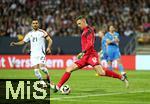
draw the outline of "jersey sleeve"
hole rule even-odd
[[[104,37],[105,40],[109,39],[109,36],[108,35],[110,34],[106,33]]]
[[[92,32],[93,31],[88,30],[86,34],[87,38],[87,43],[85,47],[85,50],[83,51],[86,51],[93,46],[94,42],[93,44],[94,40],[93,41],[94,38]]]
[[[106,33],[104,37],[107,43],[107,40],[113,41],[112,42],[108,44],[115,44],[116,42],[115,43],[114,39],[116,35],[112,38],[111,38],[109,33]]]
[[[48,35],[48,34],[45,30],[39,29],[45,34],[42,36],[47,37]]]
[[[104,41],[105,39],[105,42],[107,38],[106,33],[103,38]]]
[[[30,34],[28,34],[30,33],[26,34],[23,40],[25,42],[29,42],[30,40]]]

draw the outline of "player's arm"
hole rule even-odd
[[[16,45],[22,45],[26,43],[27,41],[28,43],[30,39],[30,35],[28,34],[26,34],[23,40],[22,40],[18,42],[12,42],[11,41],[10,46],[16,46],[14,45],[18,46]]]
[[[115,42],[119,43],[119,33],[118,35],[114,37]]]
[[[107,38],[106,41],[107,44],[116,43],[120,42],[119,41],[118,37],[114,37],[114,38],[115,39],[111,40]]]
[[[12,42],[11,41],[10,46],[22,45],[26,43],[22,40],[23,41],[16,42]]]
[[[106,39],[106,43],[109,44],[114,43],[114,41],[109,39]]]
[[[47,53],[51,53],[52,40],[48,34],[46,37],[45,37],[47,42],[48,42],[47,50],[46,51]]]
[[[43,30],[44,36],[44,37],[48,43],[47,50],[46,48],[46,53],[51,53],[51,51],[52,39],[51,39],[49,34],[44,30],[41,29],[42,32]]]

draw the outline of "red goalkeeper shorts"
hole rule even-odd
[[[90,65],[94,67],[94,66],[99,65],[98,56],[98,54],[97,53],[94,53],[90,54],[86,55],[88,54],[86,54],[80,59],[74,63],[79,67],[77,68],[82,68],[88,65]]]

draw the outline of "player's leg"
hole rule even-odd
[[[116,61],[113,62],[116,62],[117,65],[114,65],[117,66],[118,65],[118,68],[122,76],[124,76],[127,81],[128,82],[128,80],[127,80],[127,75],[126,72],[125,72],[122,64],[120,58],[118,58]],[[127,85],[127,87],[130,85]],[[128,84],[128,83],[127,83]]]
[[[101,66],[105,68],[108,68],[109,66],[107,60],[103,59],[100,61]],[[99,76],[98,72],[97,71],[96,76]]]
[[[124,68],[121,62],[121,59],[119,58],[118,57],[117,62],[118,68],[121,74],[125,74],[126,72],[125,73]]]
[[[35,75],[41,82],[41,84],[44,86],[42,87],[47,87],[46,83],[44,82],[41,74],[39,70],[40,66],[39,68],[39,64],[33,66]]]
[[[35,75],[39,80],[42,80],[42,76],[40,72],[39,71],[39,65],[38,64],[33,66]]]
[[[40,68],[42,71],[43,72],[46,74],[46,77],[48,84],[52,84],[51,79],[50,81],[50,76],[48,70],[45,65],[46,64],[39,64]]]
[[[94,54],[93,53],[90,57],[89,55],[88,63],[92,66],[93,66],[97,73],[101,76],[107,76],[116,78],[121,79],[121,75],[118,74],[110,70],[107,69],[109,68],[105,68],[103,69],[101,65],[99,65],[97,53]]]
[[[103,59],[104,60],[100,60],[102,61],[100,62],[102,66],[102,67],[107,68],[109,67],[107,60]]]
[[[35,75],[40,81],[42,78],[42,76],[40,72],[39,73],[39,68],[38,59],[39,61],[38,57],[34,57],[32,56],[30,57],[31,65],[31,66],[34,70]]]
[[[120,48],[116,49],[114,55],[113,60],[117,60],[118,68],[122,75],[125,79],[124,81],[126,82],[126,87],[128,87],[129,86],[126,73],[124,71],[123,65],[121,63],[121,58],[120,60],[121,55],[119,49]]]
[[[48,82],[49,85],[50,83],[50,76],[48,70],[46,66],[46,60],[45,55],[44,57],[43,55],[39,57],[39,63],[38,61],[39,65],[39,66],[43,73],[44,72],[46,74],[46,78]]]
[[[109,70],[113,70],[114,69],[112,65],[112,62],[110,61],[108,61],[108,68]]]
[[[69,79],[72,72],[78,69],[78,67],[74,62],[72,65],[66,68],[66,71],[57,85],[59,88]]]
[[[97,54],[93,54],[95,55],[92,55],[89,57],[88,62],[91,66],[93,66],[97,73],[102,76],[106,76],[110,77],[117,78],[125,82],[126,83],[126,87],[128,87],[128,82],[126,78],[126,76],[118,74],[113,71],[112,71],[107,68],[104,68],[104,70],[100,64],[99,66],[98,58]]]
[[[102,66],[101,65],[98,65],[94,66],[94,68],[99,75],[102,76],[106,76],[120,79],[122,78],[122,76],[118,74],[113,71],[112,71],[107,68],[102,68]]]
[[[57,92],[66,81],[67,83],[67,81],[70,77],[72,72],[76,70],[78,70],[78,66],[74,63],[72,65],[66,68],[66,71],[61,78],[61,79],[56,86],[53,86],[55,87],[51,89],[54,89],[54,92]]]
[[[119,47],[118,49],[112,48],[113,49],[109,50],[108,55],[108,61],[109,61],[113,62],[111,61],[115,60],[120,57]],[[128,87],[129,86],[126,74],[122,74],[122,76],[121,80],[122,80],[126,83],[126,87]]]
[[[39,70],[40,69],[39,62],[39,57],[32,57],[31,55],[30,59],[31,61],[31,65],[34,69],[35,76],[40,80],[43,85],[43,87],[47,87],[46,83],[44,82],[41,74]]]
[[[114,52],[115,50],[113,48],[109,47],[108,49],[107,56],[108,66],[110,67],[107,67],[111,70],[115,69],[112,67],[112,61],[114,56]]]
[[[66,71],[63,75],[61,79],[55,87],[56,88],[51,88],[54,89],[54,92],[57,92],[61,87],[70,77],[72,72],[81,68],[85,66],[86,66],[86,60],[87,56],[83,56],[82,58],[74,63],[70,66],[66,68]]]
[[[98,58],[99,57],[98,59],[99,63],[103,66],[101,67],[108,68],[107,55],[105,51],[105,53],[102,51],[101,50],[98,54]]]
[[[122,65],[120,57],[121,57],[121,55],[119,49],[117,49],[115,53],[114,58],[113,60],[117,60],[117,62],[118,68],[121,74],[125,74],[123,65]]]
[[[95,68],[95,69],[98,74],[102,76],[106,76],[116,78],[121,80],[125,82],[127,88],[129,85],[126,75],[122,75],[118,74],[115,72],[108,69],[104,69],[100,66],[102,65],[97,65],[93,67]]]
[[[113,69],[117,69],[118,67],[118,65],[117,60],[113,60],[112,63],[112,67]]]

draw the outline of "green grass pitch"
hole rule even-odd
[[[56,94],[51,91],[51,93],[50,104],[150,104],[150,71],[129,71],[127,72],[129,81],[131,86],[127,89],[125,88],[124,83],[119,80],[111,78],[105,77],[99,77],[95,76],[95,72],[92,70],[88,71],[82,70],[78,70],[80,71],[73,72],[70,79],[66,84],[68,84],[71,88],[71,93],[68,95],[61,95],[60,93],[56,93]],[[36,78],[34,75],[34,71],[32,70],[0,70],[0,79],[32,79]],[[52,80],[56,83],[58,82],[64,72],[64,70],[48,70],[51,75]],[[44,74],[42,74],[43,76],[44,78]]]

